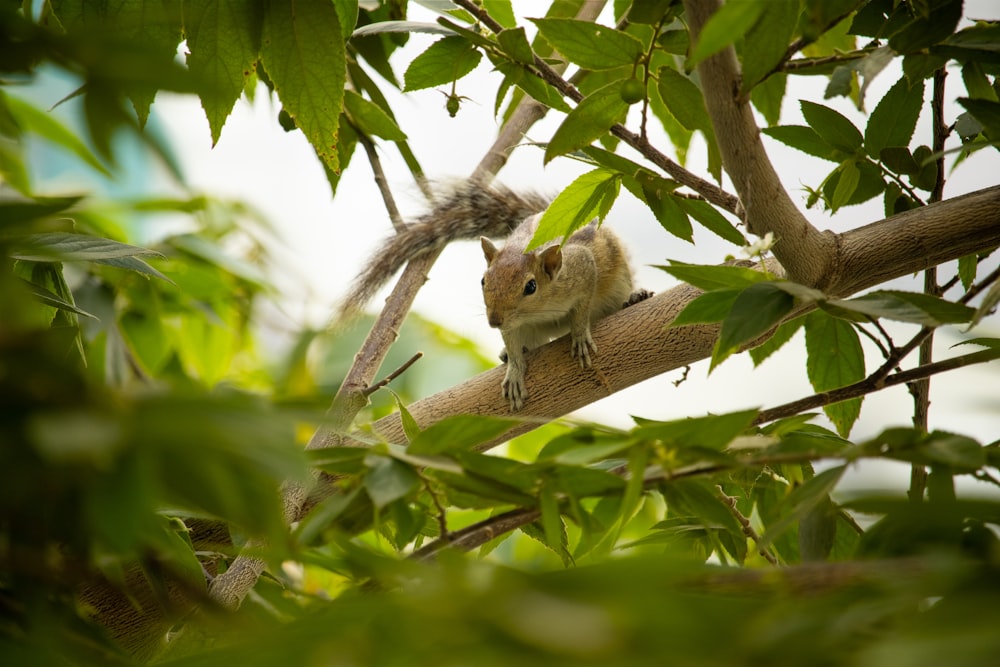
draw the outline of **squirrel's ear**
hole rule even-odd
[[[497,252],[496,246],[488,239],[483,235],[480,240],[484,254],[488,264],[491,264]]]
[[[544,249],[541,253],[540,258],[543,269],[550,279],[554,279],[562,264],[562,260],[561,247],[557,244]]]

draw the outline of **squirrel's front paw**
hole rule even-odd
[[[578,360],[581,368],[588,368],[592,366],[591,358],[591,354],[597,351],[595,344],[588,329],[579,334],[573,334],[571,338],[571,352],[573,357]]]
[[[502,391],[503,397],[509,400],[512,412],[520,410],[527,398],[527,395],[524,383],[524,375],[522,371],[514,371],[514,366],[508,366],[505,376],[502,382]]]

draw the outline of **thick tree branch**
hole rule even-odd
[[[732,179],[742,204],[748,229],[759,236],[772,231],[778,240],[773,249],[774,254],[791,280],[810,286],[826,290],[830,285],[828,269],[836,260],[836,240],[832,233],[820,231],[813,227],[798,209],[784,188],[765,151],[748,100],[740,96],[741,77],[734,49],[729,46],[697,66],[706,104],[726,171]],[[684,0],[685,10],[693,44],[710,17],[722,4],[717,0]]]
[[[582,370],[571,362],[565,337],[528,354],[527,390],[530,398],[523,411],[516,414],[525,421],[484,449],[634,384],[709,357],[717,336],[718,326],[665,327],[700,292],[683,284],[596,323],[593,333],[598,351],[594,369]],[[854,270],[833,269],[827,294],[841,297],[964,255],[988,250],[1000,245],[1000,185],[902,214],[834,237]],[[423,428],[453,414],[475,414],[511,416],[507,402],[500,398],[500,385],[504,370],[502,365],[409,406],[410,412]],[[393,442],[405,442],[398,415],[389,415],[373,425],[382,436]]]

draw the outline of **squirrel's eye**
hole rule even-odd
[[[537,288],[536,280],[532,279],[526,283],[524,290],[524,295],[529,295],[534,294]]]
[[[484,288],[485,286],[485,278],[484,276],[481,280],[481,284]]]

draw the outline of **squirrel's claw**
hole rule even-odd
[[[510,403],[511,411],[519,411],[527,398],[527,394],[524,382],[524,377],[522,372],[512,372],[514,366],[508,366],[502,385],[502,393],[504,398],[508,399]]]
[[[597,349],[589,330],[585,330],[580,334],[573,334],[571,344],[571,353],[573,357],[578,360],[581,368],[588,368],[592,366],[591,354],[596,353]]]

